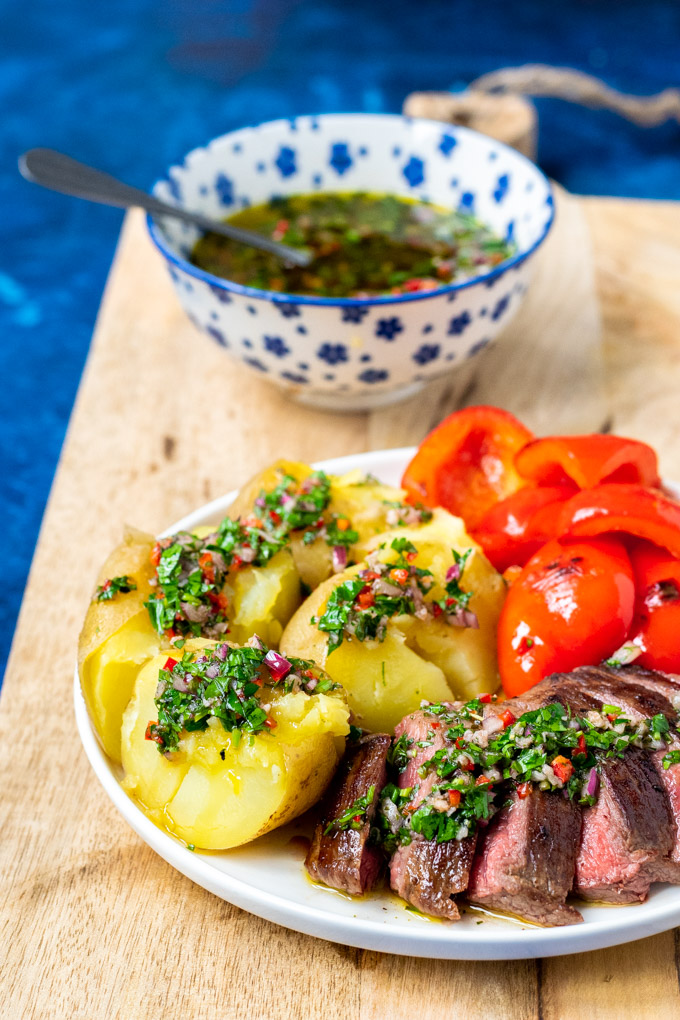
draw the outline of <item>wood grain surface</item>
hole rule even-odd
[[[78,742],[70,699],[77,635],[98,565],[127,522],[157,531],[191,509],[234,486],[277,455],[312,459],[414,442],[459,402],[495,401],[518,411],[539,431],[609,427],[656,443],[666,476],[680,479],[680,404],[674,392],[680,378],[680,212],[677,205],[576,198],[560,195],[558,226],[541,260],[531,294],[504,341],[467,375],[440,380],[413,401],[369,415],[330,416],[292,405],[280,393],[233,363],[184,319],[138,216],[127,219],[37,547],[0,702],[0,1018],[150,1018],[154,1017],[353,1020],[475,1018],[537,1020],[670,1017],[680,1013],[677,936],[671,932],[630,945],[574,957],[507,963],[440,962],[384,955],[314,940],[252,917],[198,888],[163,862],[128,829],[98,786]],[[586,220],[595,242],[591,253]]]

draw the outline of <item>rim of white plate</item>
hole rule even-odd
[[[356,916],[344,916],[267,891],[213,866],[210,855],[193,852],[168,832],[158,828],[123,790],[115,773],[116,766],[108,759],[95,736],[82,694],[76,665],[74,680],[74,703],[77,728],[89,762],[110,800],[139,837],[170,865],[197,884],[246,911],[302,933],[347,945],[402,955],[448,959],[502,960],[555,956],[608,947],[655,935],[680,923],[680,887],[655,886],[646,903],[625,907],[596,907],[601,920],[586,919],[582,924],[555,928],[523,927],[510,922],[481,930],[443,924],[406,925],[392,926]],[[386,468],[404,468],[416,449],[411,447],[356,454],[319,462],[313,466],[335,474],[358,468],[378,474]],[[164,535],[196,526],[225,511],[236,496],[235,490],[200,507],[165,530]],[[667,484],[673,495],[680,498],[680,487]],[[222,851],[220,858],[228,857],[229,851]],[[357,900],[358,913],[363,901]]]

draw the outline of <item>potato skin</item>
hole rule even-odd
[[[112,577],[127,575],[134,579],[137,589],[127,593],[118,593],[112,600],[100,602],[93,598],[88,608],[79,639],[78,665],[82,691],[97,734],[106,753],[115,761],[120,762],[120,731],[123,712],[131,696],[135,678],[140,665],[158,651],[159,641],[143,604],[151,590],[149,582],[154,573],[149,558],[154,541],[153,537],[132,529],[127,529],[123,541],[112,551],[99,572],[97,586]]]
[[[418,549],[417,565],[431,570],[434,576],[433,597],[443,597],[446,571],[452,562],[451,550],[473,549],[463,576],[463,588],[474,592],[469,607],[479,616],[479,630],[454,628],[441,619],[422,621],[410,616],[393,617],[388,623],[386,639],[383,643],[344,641],[331,655],[327,655],[327,636],[310,623],[310,617],[323,614],[332,589],[361,570],[360,564],[328,579],[305,601],[290,621],[281,639],[283,654],[312,658],[345,687],[353,714],[358,725],[373,731],[391,730],[404,715],[418,708],[421,700],[469,699],[480,693],[496,691],[499,682],[496,654],[496,629],[506,590],[504,582],[465,531],[463,522],[442,510],[436,510],[430,522],[414,527],[402,527],[376,537],[367,544],[376,548],[385,543],[388,549],[395,536],[409,539]]]
[[[373,538],[387,529],[388,503],[403,501],[405,494],[403,490],[369,480],[357,469],[340,476],[330,476],[330,502],[324,516],[335,515],[348,518],[353,529],[359,533],[359,541],[347,549],[350,563],[362,560]],[[268,492],[274,489],[286,473],[301,482],[315,471],[309,464],[295,461],[278,460],[245,483],[227,512],[234,519],[252,513],[256,499],[262,491]],[[291,536],[291,550],[300,579],[309,588],[313,590],[332,574],[332,548],[321,538],[308,545],[303,541],[303,532],[293,532]]]
[[[342,691],[318,695],[299,693],[272,695],[270,716],[278,723],[274,731],[252,737],[242,733],[239,743],[221,725],[182,735],[179,749],[168,758],[160,754],[154,742],[143,739],[148,722],[157,718],[154,695],[165,656],[159,655],[146,664],[138,674],[132,699],[125,712],[122,730],[122,760],[126,775],[123,785],[156,824],[189,843],[205,849],[226,849],[246,843],[302,814],[320,797],[337,766],[349,728],[347,703]],[[215,642],[199,642],[203,647],[214,647]]]
[[[141,665],[169,643],[155,632],[144,604],[153,588],[149,583],[155,573],[149,557],[155,541],[152,536],[128,528],[122,543],[111,553],[100,571],[97,585],[114,576],[130,575],[138,586],[135,591],[117,594],[112,600],[100,602],[94,598],[89,605],[79,640],[78,663],[81,686],[95,730],[106,753],[116,762],[120,762],[120,735],[123,712],[131,697],[136,675]],[[243,566],[227,582],[225,589],[230,601],[228,638],[236,643],[243,642],[257,632],[269,646],[277,647],[284,627],[301,601],[299,577],[290,550],[281,550],[265,567]],[[210,534],[215,528],[202,525],[193,532],[201,537]]]

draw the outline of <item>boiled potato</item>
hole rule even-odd
[[[462,576],[462,589],[474,592],[469,608],[479,620],[479,629],[451,627],[443,618],[421,620],[406,614],[390,618],[384,642],[347,640],[328,655],[328,636],[309,621],[311,617],[323,615],[332,590],[362,570],[361,564],[325,581],[301,606],[284,631],[280,646],[284,654],[308,657],[323,665],[345,689],[357,724],[371,730],[390,730],[406,714],[418,708],[421,700],[436,701],[457,698],[469,699],[479,693],[495,691],[499,683],[496,655],[496,632],[498,619],[505,595],[505,583],[465,532],[463,522],[442,510],[435,510],[431,521],[413,528],[401,527],[370,540],[368,546],[386,546],[378,555],[383,561],[393,562],[396,554],[390,547],[393,538],[404,538],[412,542],[418,551],[413,565],[430,570],[435,578],[430,597],[437,599],[445,597],[445,575],[452,562],[451,548],[461,552],[472,549]]]
[[[121,544],[109,557],[100,572],[98,585],[110,578],[125,575],[132,577],[138,587],[133,592],[116,594],[113,599],[99,602],[95,597],[89,607],[79,641],[79,671],[82,689],[94,727],[107,754],[115,761],[120,762],[120,735],[123,712],[130,699],[136,675],[141,665],[168,642],[156,633],[144,604],[154,589],[150,584],[154,571],[149,558],[156,539],[141,532],[130,530]],[[228,637],[238,643],[257,633],[268,645],[277,646],[284,626],[301,601],[299,577],[290,550],[282,550],[263,567],[244,565],[228,577],[224,590],[229,599],[227,614],[229,626]],[[214,531],[214,527],[204,526],[194,530],[196,535],[204,537]]]
[[[151,591],[149,582],[154,572],[148,557],[154,540],[151,536],[129,529],[120,545],[110,554],[99,574],[97,585],[101,585],[108,579],[125,575],[132,577],[137,586],[132,592],[116,594],[111,600],[99,601],[95,597],[89,606],[79,639],[78,660],[81,685],[90,716],[106,753],[116,761],[120,762],[120,733],[123,712],[130,698],[135,678],[141,664],[158,651],[159,641],[143,603]]]
[[[463,521],[442,509],[435,509],[431,522],[412,528],[400,528],[368,543],[374,548],[385,541],[388,550],[393,537],[405,537],[419,549],[416,565],[431,570],[436,581],[432,589],[434,599],[443,597],[446,571],[451,565],[451,548],[463,553],[467,548],[473,550],[465,566],[462,581],[463,590],[474,592],[469,608],[478,617],[479,629],[452,627],[441,618],[421,621],[413,617],[399,617],[399,626],[410,648],[443,670],[452,692],[457,698],[470,699],[481,693],[496,691],[500,682],[497,660],[496,643],[497,626],[507,589],[504,579],[491,565],[475,542],[467,535]]]
[[[243,643],[253,634],[257,633],[266,644],[277,647],[284,627],[301,602],[299,577],[290,550],[284,549],[278,553],[263,567],[249,566],[240,568],[227,583],[224,589],[230,599],[228,638],[237,643]]]
[[[352,529],[358,532],[359,540],[348,547],[348,563],[362,560],[372,538],[387,528],[391,510],[394,514],[394,503],[403,503],[404,491],[366,477],[358,468],[341,476],[330,476],[330,499],[323,516],[329,521],[333,516],[348,519]],[[279,484],[285,475],[290,475],[299,483],[312,474],[314,469],[306,463],[280,460],[246,482],[228,511],[231,518],[246,517],[256,510],[255,501],[262,491],[270,492]],[[303,529],[291,533],[291,551],[301,580],[312,591],[333,573],[332,548],[321,536],[311,543],[305,541]]]
[[[219,722],[202,731],[182,732],[178,749],[165,756],[145,734],[149,721],[159,718],[154,699],[165,656],[160,655],[148,662],[138,674],[132,699],[125,712],[122,730],[122,760],[126,775],[123,785],[155,823],[190,844],[207,849],[224,849],[241,845],[285,823],[309,809],[324,791],[344,750],[344,739],[349,730],[349,713],[344,692],[338,689],[322,694],[292,693],[264,687],[275,729],[250,736],[240,730],[227,732]],[[214,642],[198,642],[205,648],[216,647]],[[187,649],[196,649],[194,642],[187,642]]]

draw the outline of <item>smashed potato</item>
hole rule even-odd
[[[188,642],[185,658],[168,672],[166,655],[155,656],[138,674],[132,699],[125,712],[122,730],[122,760],[126,775],[123,785],[156,824],[194,846],[209,849],[224,849],[241,845],[285,823],[309,809],[321,795],[337,766],[349,728],[349,712],[344,692],[310,662],[286,664],[306,674],[289,671],[280,681],[268,676],[264,650],[227,648],[214,642]],[[248,687],[229,682],[244,669],[239,657],[250,655],[255,672],[260,667],[260,684],[255,698]],[[229,691],[239,689],[251,724],[260,726],[250,733],[243,719],[230,716]],[[206,698],[214,698],[211,709],[218,714],[196,723],[191,704],[203,705]],[[190,718],[191,731],[175,729],[172,700],[181,701],[182,719]],[[187,687],[183,664],[188,662],[195,671],[188,693],[174,695],[176,687]],[[220,675],[208,689],[221,649],[225,656]],[[255,723],[260,707],[267,718],[265,725]],[[191,685],[198,686],[199,694],[191,703]],[[166,689],[159,697],[159,676]]]
[[[359,640],[349,632],[329,654],[329,634],[316,625],[326,612],[333,593],[347,581],[356,581],[367,565],[361,563],[324,582],[300,607],[285,630],[280,643],[283,653],[312,657],[346,688],[350,706],[359,726],[372,730],[391,730],[404,715],[418,708],[421,700],[469,699],[480,693],[495,691],[499,683],[496,656],[496,629],[505,594],[505,583],[467,534],[461,520],[438,508],[429,522],[416,527],[401,527],[375,537],[368,543],[373,561],[392,562],[396,558],[392,543],[411,546],[407,566],[430,572],[424,604],[447,603],[447,576],[454,562],[452,550],[465,557],[461,578],[468,615],[459,626],[453,625],[447,612],[440,609],[417,616],[412,612],[400,612],[381,623],[382,640]]]

